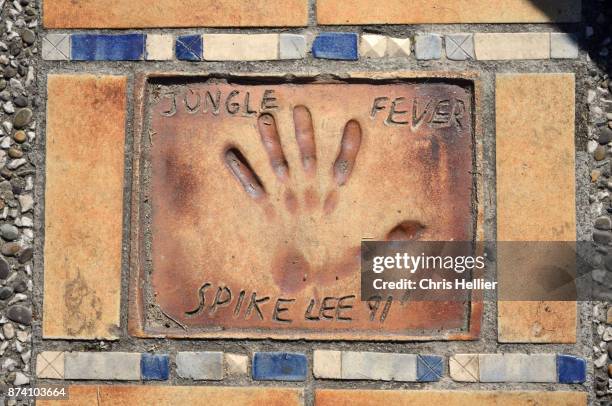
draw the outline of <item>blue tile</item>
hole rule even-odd
[[[167,380],[169,377],[169,359],[168,355],[158,355],[143,353],[141,356],[141,378],[144,380]]]
[[[586,362],[583,358],[562,354],[557,354],[557,377],[559,383],[565,383],[569,384],[574,383],[583,383],[586,379]]]
[[[203,49],[203,43],[201,35],[183,35],[177,37],[176,42],[175,48],[177,59],[181,60],[194,61],[199,61],[202,59]]]
[[[315,39],[312,46],[312,53],[315,58],[344,60],[358,60],[358,35],[355,33],[320,33]]]
[[[306,378],[308,363],[305,355],[298,353],[272,352],[259,352],[254,354],[252,366],[252,375],[254,380],[296,381],[304,381]]]
[[[118,35],[96,34],[75,34],[71,36],[71,45],[72,59],[80,61],[110,61],[133,60],[142,60],[144,55],[145,45],[145,34],[128,34]]]
[[[440,380],[443,373],[443,358],[439,356],[431,355],[418,355],[417,360],[417,381],[422,382],[432,382]]]

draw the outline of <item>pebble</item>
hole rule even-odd
[[[596,182],[597,182],[601,175],[601,171],[597,170],[592,170],[591,173],[591,182],[595,183]]]
[[[0,300],[8,300],[13,294],[13,289],[12,289],[8,287],[1,287],[0,290]]]
[[[4,335],[6,339],[11,339],[15,337],[15,328],[12,323],[6,323],[2,328],[3,335]]]
[[[595,230],[594,229],[593,236],[593,240],[598,243],[603,244],[608,244],[611,240],[612,242],[612,235],[609,231]]]
[[[23,264],[27,262],[32,259],[33,255],[33,249],[29,247],[28,247],[19,253],[18,258],[19,263]]]
[[[21,158],[23,157],[23,152],[17,148],[13,148],[15,147],[8,149],[8,156],[14,159]]]
[[[4,103],[3,108],[4,111],[8,114],[12,114],[15,112],[15,108],[13,104],[10,102],[6,102],[8,103]]]
[[[20,386],[28,384],[30,381],[28,377],[24,374],[21,372],[16,372],[14,381],[13,382],[14,385],[16,386]]]
[[[18,143],[22,143],[26,141],[27,139],[26,133],[23,131],[17,131],[13,136],[14,140]]]
[[[603,340],[607,342],[612,341],[612,327],[607,327],[605,330],[605,331],[602,338],[603,338]]]
[[[32,31],[28,29],[26,29],[21,33],[21,37],[24,42],[29,45],[31,45],[35,42],[36,38],[35,33]]]
[[[0,234],[5,240],[12,241],[16,240],[19,236],[19,233],[18,228],[11,224],[3,224],[0,228]]]
[[[595,149],[596,149],[598,144],[597,141],[593,140],[589,140],[587,144],[587,152],[590,154],[594,153]]]
[[[15,115],[13,122],[14,127],[18,129],[21,129],[25,127],[29,124],[31,120],[33,115],[32,111],[28,108],[23,108],[18,111]]]
[[[605,216],[596,219],[594,224],[595,228],[599,229],[600,230],[608,230],[612,229],[612,221],[609,217]]]
[[[607,152],[605,147],[601,145],[598,145],[595,150],[594,152],[594,156],[595,160],[600,161],[606,158],[606,153]]]
[[[15,322],[25,325],[30,325],[32,321],[32,314],[30,309],[21,305],[16,305],[9,308],[6,314],[7,318]]]
[[[22,158],[20,159],[16,159],[9,162],[7,166],[10,169],[16,169],[22,166],[27,163],[27,160]]]
[[[8,277],[10,269],[9,265],[6,260],[5,260],[2,258],[0,258],[0,279],[5,279]]]
[[[10,256],[15,256],[21,249],[21,245],[18,243],[11,242],[13,243],[9,243],[3,244],[1,248],[0,247],[0,251],[3,255]]]
[[[610,358],[612,359],[612,342],[608,342],[607,345],[607,352]]]
[[[608,354],[603,353],[601,356],[594,360],[594,366],[597,368],[601,368],[605,365],[606,365],[608,358]]]

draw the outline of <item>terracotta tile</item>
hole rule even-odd
[[[469,90],[452,84],[320,84],[312,85],[288,84],[250,85],[212,81],[174,86],[175,96],[162,87],[160,100],[148,107],[155,139],[154,143],[143,137],[144,148],[150,148],[152,215],[148,219],[151,223],[153,270],[150,279],[156,302],[167,315],[187,328],[169,330],[153,318],[147,319],[147,333],[183,336],[251,336],[258,333],[276,337],[404,339],[415,336],[423,340],[423,331],[444,336],[446,329],[465,327],[466,305],[462,303],[425,302],[393,303],[393,310],[383,316],[384,326],[366,303],[354,300],[360,291],[358,245],[362,237],[383,239],[396,232],[403,234],[403,224],[417,222],[428,225],[422,237],[442,240],[471,238],[475,215],[472,204],[472,137],[461,137],[449,144],[444,136],[435,144],[429,135],[471,133],[470,112],[473,108]],[[262,142],[263,129],[273,128],[287,163],[288,179],[284,182],[284,168]],[[315,156],[304,162],[305,146],[296,142],[295,116],[299,119],[298,127],[312,142]],[[339,157],[349,138],[360,140],[354,157]],[[392,173],[387,182],[375,182],[373,173]],[[449,209],[441,213],[432,209],[431,198]],[[207,128],[206,137],[190,137],[197,128]],[[249,182],[240,168],[247,168],[257,179]],[[412,115],[414,104],[422,111],[421,119]],[[411,171],[405,171],[406,156],[411,156]],[[236,224],[240,224],[240,236],[236,239]],[[377,108],[372,119],[372,105],[376,100]],[[441,117],[433,113],[439,104]],[[351,164],[352,170],[337,169]],[[269,121],[258,120],[258,112]],[[221,102],[211,103],[218,94]],[[259,213],[251,218],[243,213]],[[326,312],[321,314],[324,299]]]
[[[374,0],[316,0],[317,18],[319,24],[345,25],[366,24],[417,24],[440,23],[529,23],[552,22],[580,22],[581,10],[581,2],[572,0],[547,0],[539,1],[535,4],[529,0],[498,0],[494,1],[486,0],[412,0],[408,8],[405,1],[399,0],[388,0],[383,4]]]
[[[182,386],[114,386],[100,386],[100,406],[147,406],[151,405],[162,406],[188,405],[193,406],[206,406],[214,404],[233,406],[258,406],[264,404],[268,406],[295,406],[303,404],[303,392],[299,389],[280,388],[230,387]]]
[[[68,389],[68,399],[54,400],[37,400],[36,403],[39,406],[89,406],[98,405],[98,387],[91,385],[71,385]]]
[[[277,26],[306,26],[308,17],[308,0],[286,0],[279,2],[272,0],[255,0],[247,2],[236,0],[168,0],[161,2],[152,2],[144,0],[129,1],[119,0],[81,0],[77,2],[70,0],[46,0],[43,4],[43,23],[46,28],[138,28],[171,27],[232,27],[263,26],[268,27]]]
[[[390,404],[398,406],[429,406],[436,404],[447,406],[471,406],[475,405],[484,406],[490,405],[519,406],[535,404],[539,406],[586,406],[587,398],[586,393],[580,392],[559,392],[479,391],[415,391],[405,390],[401,391],[388,390],[329,390],[323,389],[315,391],[315,406],[376,406],[384,404]]]
[[[48,75],[45,214],[45,251],[43,337],[48,338],[89,339],[114,339],[119,324],[122,224],[126,98],[127,77],[118,76],[69,75]]]
[[[573,74],[506,74],[497,76],[496,91],[497,164],[497,238],[501,241],[576,241],[575,209],[574,156],[575,79]],[[510,302],[498,303],[498,333],[500,342],[576,342],[576,302]],[[511,278],[522,281],[524,285],[541,277],[531,268],[516,266],[514,253],[499,250],[498,255],[498,275],[501,280]],[[516,271],[524,269],[520,278],[516,278]]]

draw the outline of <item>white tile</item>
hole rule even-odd
[[[174,56],[174,39],[172,35],[166,34],[147,34],[146,41],[146,60],[172,60]]]

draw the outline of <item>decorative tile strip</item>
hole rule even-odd
[[[443,373],[443,358],[435,355],[424,355],[391,353],[315,350],[313,356],[313,373],[316,378],[323,379],[368,380],[415,382],[427,382],[438,381]]]
[[[454,381],[463,382],[522,382],[545,383],[583,383],[586,379],[586,362],[583,358],[562,354],[456,354],[449,359],[450,376]]]
[[[145,34],[124,34],[118,35],[96,34],[73,34],[71,37],[71,59],[77,61],[135,61],[143,59],[145,50]]]
[[[255,380],[290,381],[304,381],[307,375],[308,363],[306,356],[300,353],[274,352],[256,352],[253,357],[252,378]]]
[[[137,60],[161,61],[174,59],[192,61],[249,61],[302,59],[308,57],[308,42],[305,35],[289,33],[247,34],[201,34],[180,35],[175,38],[172,34],[128,34],[116,35],[51,33],[42,38],[42,58],[49,61],[74,60],[88,61]],[[576,59],[580,55],[576,34],[555,33],[459,33],[442,36],[434,33],[416,35],[413,40],[416,60],[439,60],[446,54],[446,59],[455,61],[482,60]],[[412,38],[398,38],[375,34],[363,34],[360,39],[357,33],[343,32],[325,32],[317,35],[311,47],[313,57],[322,59],[357,60],[360,56],[364,58],[405,58],[411,55]]]
[[[359,39],[357,33],[340,33],[326,32],[318,35],[315,39],[312,46],[312,53],[315,58],[343,60],[358,60],[358,45]]]

